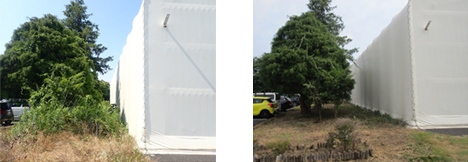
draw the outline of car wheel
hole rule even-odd
[[[11,124],[12,120],[9,120],[5,121],[5,124],[7,125]]]
[[[262,110],[260,114],[262,114],[260,116],[264,118],[268,118],[272,115],[271,114],[268,110]]]

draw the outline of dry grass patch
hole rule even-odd
[[[375,156],[371,157],[370,161],[408,161],[412,160],[421,161],[468,161],[468,136],[462,137],[457,137],[435,134],[413,129],[408,129],[402,121],[394,119],[387,115],[372,111],[362,109],[358,107],[345,103],[339,116],[352,119],[353,123],[358,126],[356,130],[361,141],[371,146]],[[305,117],[301,115],[299,107],[294,108],[281,117],[277,117],[271,121],[255,129],[253,135],[259,145],[267,145],[270,143],[278,141],[289,141],[292,146],[305,144],[309,146],[313,144],[326,142],[329,132],[334,132],[335,122],[333,105],[326,105],[322,112],[322,121],[319,122],[317,113],[311,116]],[[260,155],[266,152],[255,152]]]
[[[2,129],[0,136],[0,161],[150,161],[137,148],[132,138],[127,134],[122,135],[121,137],[113,136],[98,137],[90,134],[76,134],[66,131],[62,131],[57,133],[45,134],[41,132],[36,135],[29,135],[22,138],[12,137],[7,133],[7,129]]]

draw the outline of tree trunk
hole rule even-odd
[[[315,109],[319,111],[319,121],[321,121],[321,116],[322,104],[320,102],[316,102],[314,106],[314,110]]]
[[[308,96],[304,95],[305,94],[300,94],[300,101],[301,115],[307,115],[311,114],[311,112],[310,105],[305,102]]]

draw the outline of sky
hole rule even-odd
[[[355,59],[362,53],[391,21],[394,16],[401,12],[404,7],[407,3],[407,0],[332,0],[332,6],[337,6],[337,8],[332,11],[337,15],[341,16],[344,24],[345,28],[340,35],[349,37],[354,40],[345,47],[346,49],[359,48],[359,52],[352,55]],[[259,57],[264,53],[269,53],[271,49],[271,42],[278,29],[284,25],[289,20],[287,16],[298,15],[308,10],[306,4],[310,1],[306,0],[254,0],[253,5],[253,56]]]
[[[101,43],[108,48],[105,52],[101,54],[101,57],[113,56],[115,61],[108,63],[112,69],[115,69],[124,46],[126,43],[126,39],[132,28],[132,23],[140,8],[142,0],[117,0],[113,1],[97,0],[84,0],[85,4],[88,8],[86,12],[94,14],[89,19],[94,23],[99,25],[100,33],[97,43]],[[63,12],[65,9],[65,5],[70,4],[70,0],[0,0],[0,54],[3,54],[5,50],[5,44],[9,42],[14,31],[16,29],[22,24],[30,20],[28,18],[36,17],[41,18],[45,14],[51,14],[56,16],[60,19],[64,18]],[[114,74],[114,70],[112,70],[103,75],[99,74],[99,78],[108,82],[110,82]]]
[[[357,58],[391,21],[393,17],[401,11],[406,4],[407,0],[338,0],[334,0],[331,4],[338,7],[333,11],[337,15],[341,16],[346,27],[341,33],[353,39],[345,48],[350,49],[355,47],[359,47],[359,52],[353,54],[354,58]],[[124,45],[126,44],[126,39],[132,28],[132,23],[140,8],[142,0],[120,0],[109,3],[111,1],[97,0],[92,1],[85,0],[85,3],[88,8],[87,12],[93,14],[89,19],[94,23],[99,25],[100,31],[100,35],[97,42],[102,44],[108,48],[102,55],[102,57],[113,56],[115,61],[108,63],[114,70],[117,64]],[[307,6],[308,0],[253,0],[253,56],[260,56],[264,53],[270,52],[271,42],[275,33],[288,20],[288,16],[294,15],[298,15],[308,10]],[[49,13],[56,16],[60,19],[64,18],[63,13],[65,9],[65,5],[69,4],[70,0],[44,0],[40,1],[30,0],[22,0],[8,1],[0,0],[0,54],[4,53],[5,49],[4,45],[10,41],[14,30],[27,21],[29,17],[41,17],[45,14]],[[110,82],[115,71],[111,70],[104,75],[99,75],[99,78]],[[250,15],[242,14],[243,18]]]

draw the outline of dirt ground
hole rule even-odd
[[[468,155],[462,155],[468,150],[468,146],[462,144],[468,141],[468,136],[460,137],[454,137],[429,133],[419,130],[406,128],[403,124],[399,124],[399,120],[391,119],[387,116],[378,115],[373,118],[374,112],[361,110],[350,104],[345,104],[339,116],[351,119],[353,124],[357,127],[356,133],[363,143],[370,145],[374,152],[374,156],[369,159],[371,161],[397,161],[422,160],[426,157],[441,157],[442,159],[432,161],[445,161],[444,158],[457,160],[466,160]],[[292,145],[310,145],[318,143],[324,143],[328,137],[328,132],[334,132],[335,122],[333,105],[326,105],[322,113],[322,121],[318,121],[318,115],[306,117],[301,116],[299,106],[287,112],[284,116],[278,117],[254,129],[253,138],[256,139],[259,145],[266,145],[270,142],[287,140]],[[460,145],[456,145],[450,144],[453,139],[459,140]],[[429,135],[434,137],[426,139],[419,137],[419,135]],[[446,147],[440,150],[437,146],[447,146],[447,144],[454,147]],[[433,142],[432,138],[439,139],[438,142]]]

